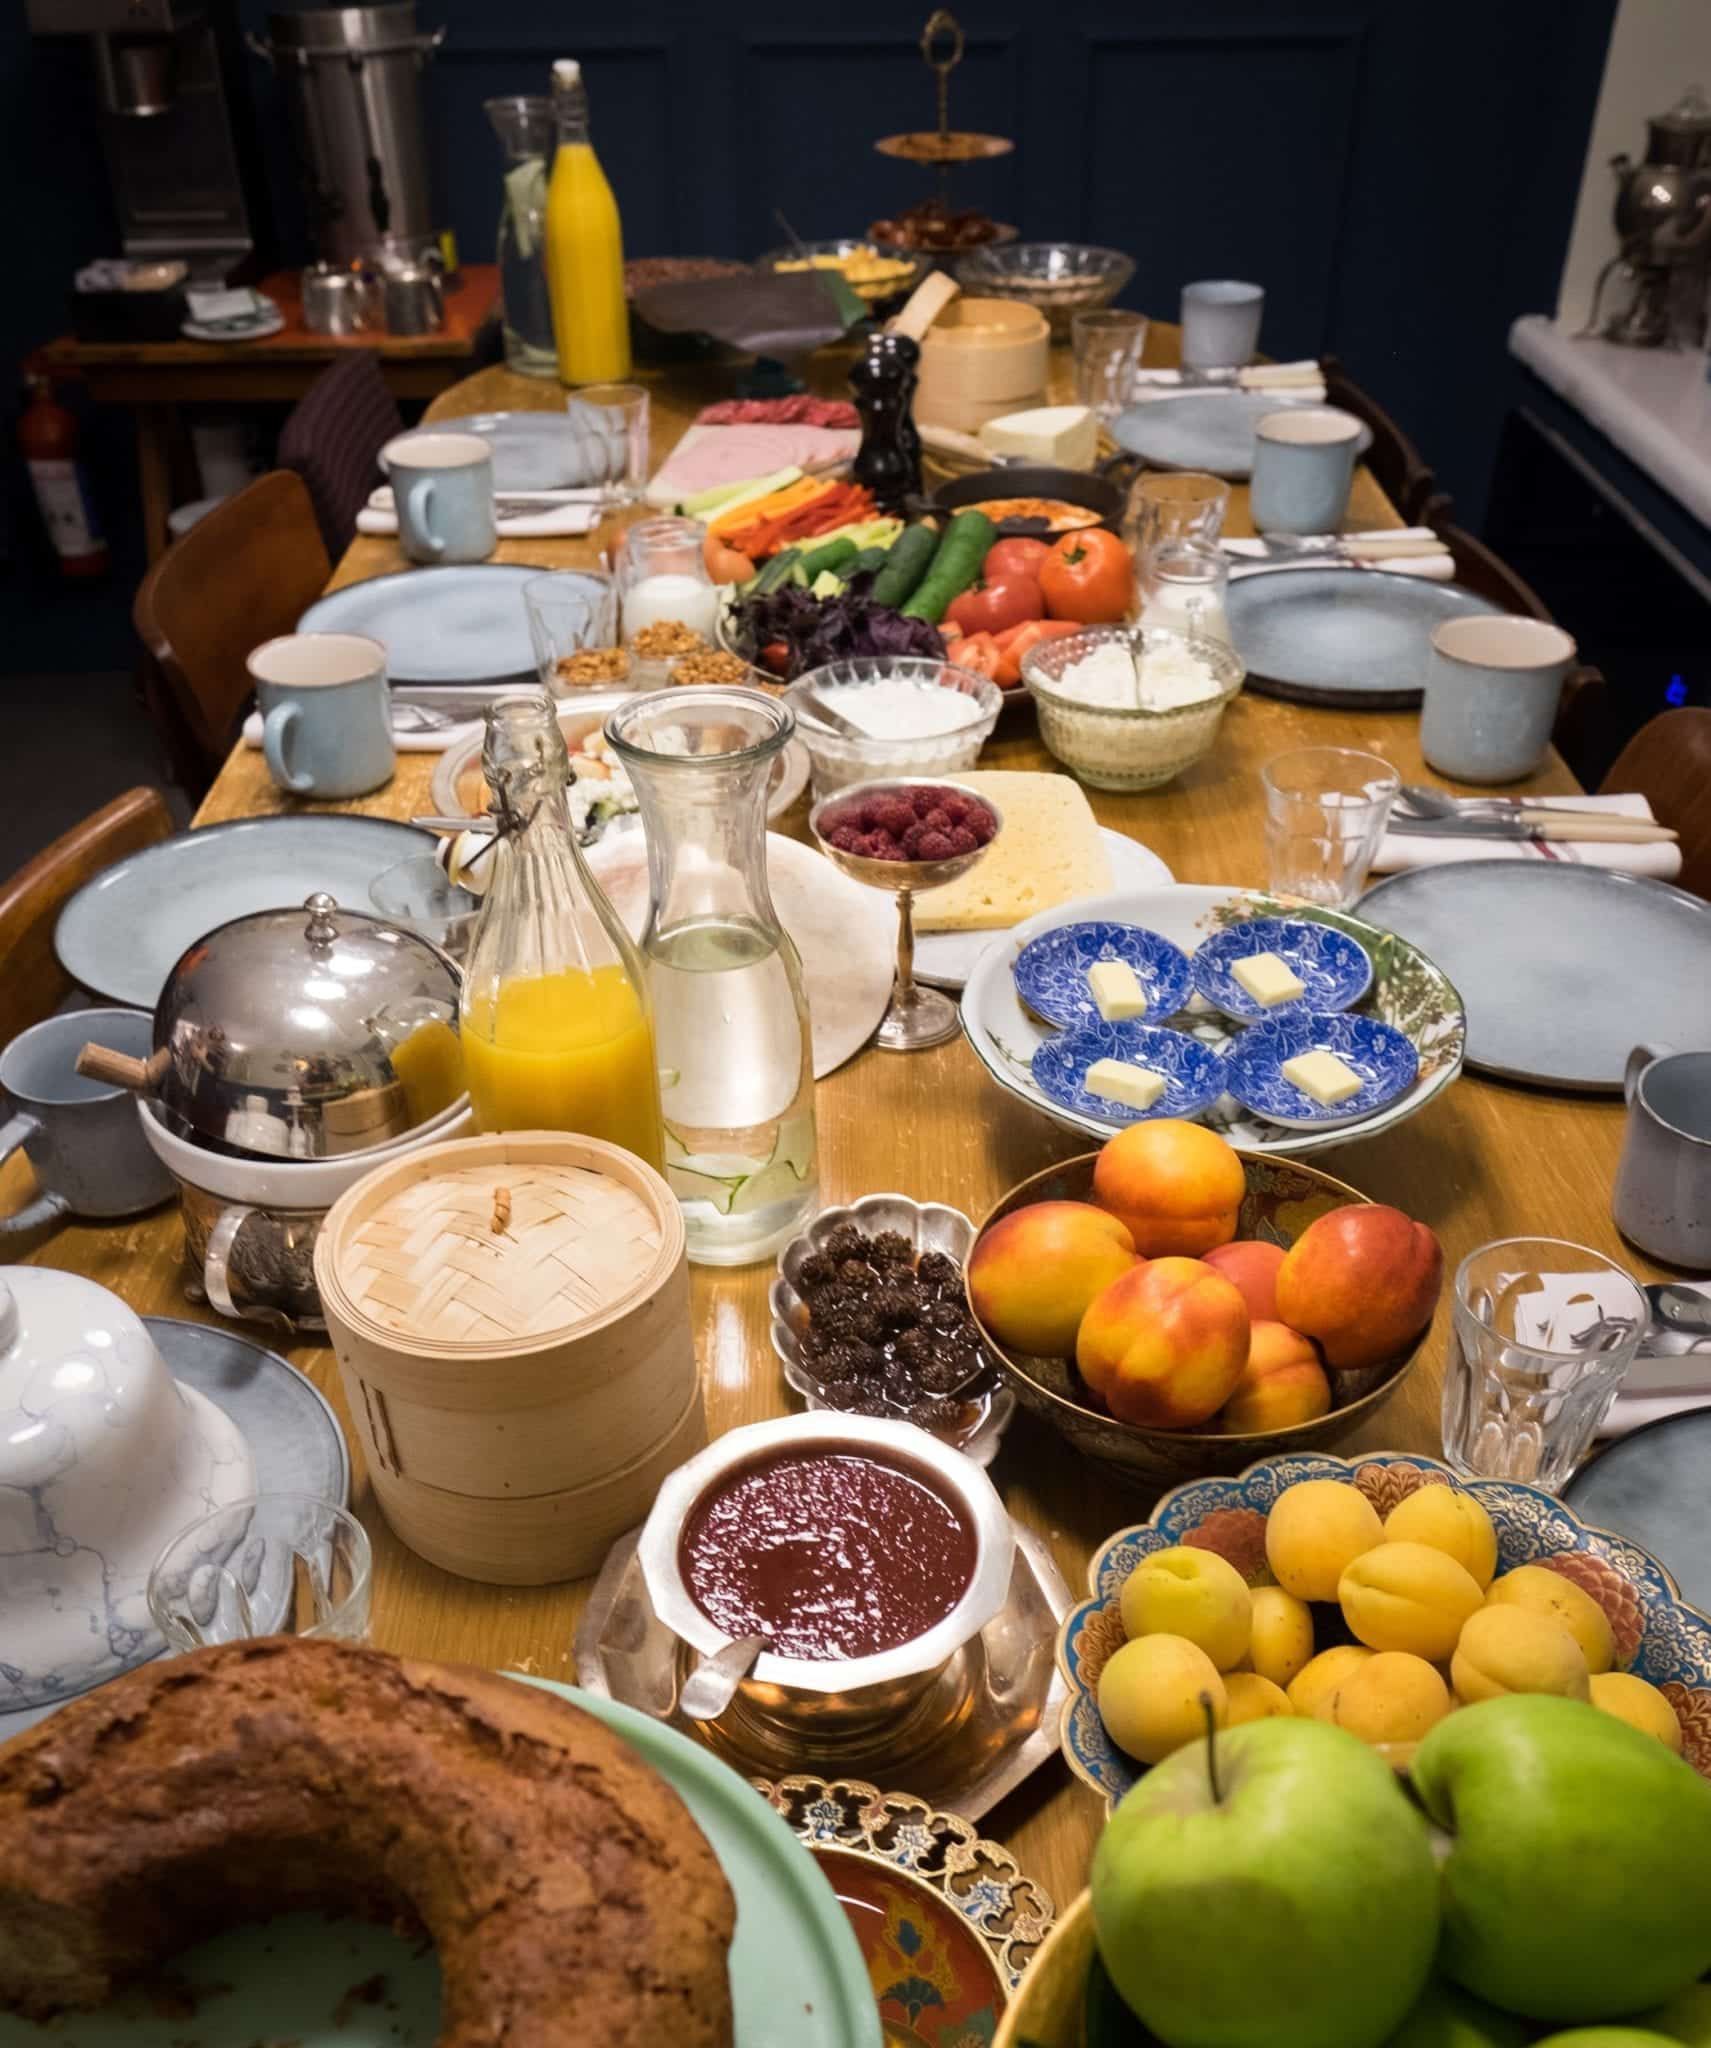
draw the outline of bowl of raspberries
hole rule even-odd
[[[981,855],[1000,829],[1001,820],[990,803],[968,788],[950,781],[874,781],[856,785],[823,800],[810,812],[810,830],[833,862],[859,879],[891,890],[928,888],[952,879]]]

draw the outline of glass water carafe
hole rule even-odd
[[[775,762],[795,729],[791,712],[757,691],[679,687],[635,698],[612,714],[604,729],[636,789],[647,840],[651,905],[641,943],[657,1033],[667,1178],[683,1207],[692,1262],[734,1266],[767,1257],[801,1229],[818,1205],[812,1038],[801,961],[773,906],[767,875],[766,799]]]
[[[573,1131],[618,1144],[662,1171],[665,1164],[654,1031],[643,965],[634,944],[582,860],[567,808],[568,756],[553,704],[542,692],[502,696],[488,710],[483,764],[497,827],[490,879],[465,968],[460,1017],[465,1074],[477,1129],[484,1132],[536,1129]]]
[[[505,356],[507,367],[528,375],[557,378],[557,357],[546,265],[544,231],[548,170],[557,137],[552,102],[545,96],[515,96],[490,99],[483,103],[505,155],[504,193],[496,244],[496,260],[499,271]]]

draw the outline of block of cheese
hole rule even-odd
[[[1230,970],[1232,977],[1243,990],[1257,1002],[1267,1007],[1297,999],[1305,993],[1305,985],[1281,957],[1269,950],[1233,961]]]
[[[1103,1058],[1088,1067],[1083,1083],[1089,1093],[1140,1111],[1151,1108],[1166,1087],[1166,1076],[1135,1063]]]
[[[1097,458],[1098,422],[1090,407],[1072,405],[1048,407],[1011,413],[986,421],[978,430],[978,439],[995,454],[1017,456],[1035,464],[1090,470]]]
[[[1103,1019],[1107,1021],[1126,1021],[1145,1015],[1148,1006],[1146,996],[1130,963],[1120,960],[1104,960],[1095,963],[1088,971],[1087,978],[1090,991]]]
[[[1280,1069],[1284,1078],[1321,1105],[1333,1106],[1358,1093],[1363,1084],[1361,1078],[1330,1051],[1315,1049],[1285,1061]]]
[[[1106,892],[1113,885],[1106,847],[1082,789],[1068,775],[1038,772],[974,770],[955,775],[955,782],[990,800],[1004,822],[985,854],[958,878],[914,898],[914,925],[918,932],[1000,930],[1073,898]]]

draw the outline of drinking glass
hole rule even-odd
[[[1444,1380],[1442,1424],[1445,1459],[1463,1476],[1516,1479],[1559,1492],[1585,1454],[1649,1326],[1649,1303],[1630,1275],[1601,1253],[1558,1240],[1517,1238],[1482,1246],[1463,1260],[1455,1279],[1452,1340]]]
[[[1183,471],[1140,474],[1130,492],[1124,516],[1124,535],[1140,564],[1163,543],[1192,539],[1215,543],[1221,536],[1231,490],[1228,482],[1206,473]]]
[[[614,580],[595,571],[547,573],[529,579],[522,588],[529,631],[542,684],[553,695],[561,698],[578,688],[560,674],[560,663],[579,650],[613,646],[617,638],[617,600]],[[591,586],[597,577],[601,594],[596,597]]]
[[[669,515],[639,521],[624,533],[617,571],[623,643],[628,647],[647,626],[670,622],[688,626],[709,642],[713,641],[719,612],[719,592],[709,576],[704,557],[705,526],[694,519]]]
[[[1333,908],[1351,905],[1363,889],[1400,786],[1398,773],[1381,757],[1347,748],[1306,748],[1275,757],[1261,770],[1266,802],[1265,831],[1271,889]]]
[[[274,1492],[236,1501],[191,1523],[165,1546],[150,1572],[146,1596],[151,1617],[171,1648],[181,1651],[263,1635],[279,1634],[367,1641],[371,1598],[371,1557],[368,1536],[353,1516],[331,1502],[306,1494]]]
[[[1139,622],[1145,627],[1160,627],[1196,638],[1231,644],[1226,609],[1229,564],[1219,547],[1199,539],[1165,542],[1147,557],[1138,582],[1140,601]]]
[[[1076,391],[1081,402],[1090,406],[1102,420],[1110,420],[1127,405],[1147,334],[1147,318],[1137,313],[1113,309],[1074,313],[1071,325]]]
[[[1264,287],[1244,281],[1220,279],[1199,281],[1184,286],[1181,297],[1181,361],[1185,371],[1234,370],[1249,364],[1256,351],[1264,307]]]
[[[641,386],[625,383],[600,383],[578,386],[566,396],[566,408],[573,417],[584,417],[606,445],[608,459],[600,477],[612,503],[635,503],[642,499],[649,474],[650,446],[650,404],[648,392]],[[593,417],[581,411],[589,407]]]

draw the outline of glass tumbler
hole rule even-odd
[[[1350,749],[1306,748],[1275,757],[1261,769],[1266,808],[1265,831],[1271,890],[1329,907],[1344,907],[1354,902],[1363,889],[1400,787],[1398,774],[1382,757]]]
[[[648,479],[650,459],[650,400],[646,388],[626,382],[581,385],[567,395],[566,408],[573,418],[582,417],[604,444],[606,456],[599,480],[605,484],[609,500],[614,503],[640,502]]]
[[[1637,1351],[1650,1321],[1648,1301],[1629,1274],[1594,1249],[1556,1240],[1517,1238],[1482,1246],[1463,1260],[1455,1279],[1452,1344],[1446,1364],[1442,1416],[1445,1459],[1463,1476],[1519,1479],[1554,1493],[1561,1489],[1583,1457]]]
[[[1141,314],[1115,309],[1074,313],[1071,324],[1076,392],[1081,402],[1090,406],[1101,420],[1110,420],[1128,404],[1147,334],[1147,321]]]
[[[372,1582],[370,1544],[364,1528],[344,1509],[312,1495],[278,1492],[237,1501],[190,1524],[165,1546],[150,1572],[146,1595],[151,1617],[171,1648],[180,1651],[272,1634],[368,1641]]]
[[[1140,622],[1145,627],[1161,627],[1190,637],[1231,645],[1226,609],[1228,562],[1216,545],[1193,539],[1165,543],[1154,550],[1144,563],[1139,580]]]
[[[1204,472],[1145,472],[1137,478],[1129,494],[1123,522],[1124,537],[1134,551],[1137,562],[1143,562],[1158,547],[1171,541],[1196,540],[1215,544],[1221,536],[1231,490],[1228,482]]]
[[[596,571],[542,573],[522,585],[525,610],[541,683],[553,696],[562,697],[582,687],[563,673],[562,664],[579,651],[613,646],[617,639],[617,589],[611,578]]]

